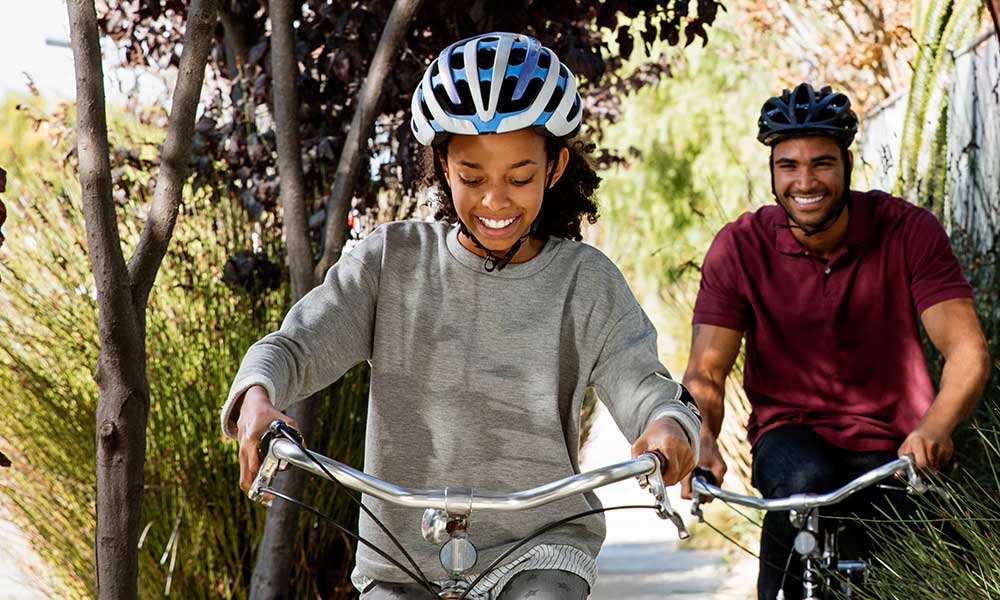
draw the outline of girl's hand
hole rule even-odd
[[[246,494],[250,489],[261,464],[258,454],[258,447],[261,438],[274,420],[282,420],[298,430],[298,425],[294,420],[275,409],[263,387],[254,385],[243,394],[242,402],[238,401],[237,409],[239,414],[237,422],[239,449],[240,475],[240,487]]]
[[[635,457],[647,451],[658,451],[667,459],[662,476],[666,486],[674,485],[687,475],[694,467],[694,454],[684,430],[675,420],[669,417],[662,417],[652,422],[632,446],[632,456]]]

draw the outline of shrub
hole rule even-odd
[[[96,387],[92,378],[98,347],[94,286],[86,255],[86,240],[70,138],[71,110],[61,106],[50,115],[37,99],[17,109],[12,102],[0,109],[0,156],[9,166],[7,242],[0,252],[0,380],[6,417],[0,423],[0,449],[13,460],[13,467],[0,472],[14,517],[61,584],[60,597],[89,597],[93,589],[94,472]],[[248,248],[278,264],[284,263],[280,239],[253,240],[256,227],[227,200],[206,187],[185,193],[184,207],[147,310],[148,375],[151,389],[140,557],[141,597],[177,596],[185,598],[246,597],[265,510],[249,502],[239,490],[236,445],[221,438],[217,414],[244,351],[255,339],[277,326],[289,303],[287,276],[275,290],[258,287],[251,292],[231,289],[222,279],[226,258]],[[144,127],[133,118],[116,116],[111,123],[115,162],[121,236],[126,247],[134,247],[141,227],[159,131]],[[293,597],[346,597],[352,594],[347,577],[353,557],[351,545],[334,530],[304,517],[300,522],[305,542],[295,568]],[[310,446],[355,465],[361,463],[368,377],[365,368],[357,368],[323,394],[323,420]],[[306,500],[351,527],[357,521],[354,505],[314,480],[306,490]]]

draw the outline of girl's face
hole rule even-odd
[[[561,177],[569,158],[569,152],[564,147],[554,163],[547,163],[544,138],[529,128],[516,131],[498,134],[452,136],[448,143],[446,160],[441,162],[444,173],[452,192],[453,202],[458,216],[480,243],[495,253],[502,255],[527,233],[540,211],[545,188],[550,187]],[[540,252],[544,242],[535,238],[528,238],[511,261],[516,263],[529,260]],[[464,247],[484,258],[487,254],[463,234],[458,236]]]

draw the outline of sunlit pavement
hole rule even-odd
[[[753,597],[756,566],[753,558],[736,555],[736,561],[728,560],[724,552],[709,550],[690,550],[679,547],[676,530],[670,522],[661,520],[653,510],[622,510],[607,513],[608,532],[606,544],[599,557],[599,578],[590,600],[746,600]],[[598,417],[583,453],[582,469],[586,470],[630,459],[629,445],[604,407],[599,407]],[[632,479],[600,489],[597,493],[605,507],[639,504],[651,504],[652,497]],[[688,515],[690,503],[679,498],[679,488],[670,489],[670,502],[683,515]]]
[[[0,598],[7,600],[45,600],[55,597],[48,590],[47,584],[32,572],[42,567],[41,559],[37,556],[19,530],[10,522],[8,513],[0,503]]]

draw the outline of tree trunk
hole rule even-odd
[[[175,98],[151,213],[131,265],[126,266],[119,236],[112,190],[102,65],[94,0],[71,0],[67,1],[77,85],[78,158],[89,256],[97,293],[100,349],[95,377],[99,393],[97,412],[97,473],[95,549],[97,598],[106,599],[129,599],[137,597],[138,556],[137,547],[142,500],[145,435],[149,403],[149,388],[146,376],[144,328],[145,304],[176,219],[194,124],[194,116],[212,35],[216,0],[192,0]]]
[[[328,268],[338,260],[345,240],[347,208],[354,181],[365,156],[364,150],[367,134],[373,127],[381,87],[394,62],[421,0],[396,0],[388,19],[364,84],[356,100],[352,125],[339,161],[333,190],[327,204],[326,248],[317,266],[313,267],[309,240],[297,110],[298,106],[297,81],[299,73],[294,34],[295,3],[288,0],[271,0],[269,7],[272,27],[271,54],[274,88],[273,96],[284,227],[294,302],[322,281]],[[298,508],[289,503],[277,502],[269,509],[251,584],[251,599],[257,600],[289,598],[289,579],[295,554]],[[302,435],[308,439],[316,411],[314,399],[306,399],[288,412],[303,428]],[[278,484],[283,492],[293,497],[301,497],[306,475],[300,471],[294,470],[284,474]]]
[[[326,203],[326,221],[323,252],[315,270],[315,280],[321,283],[327,270],[339,259],[341,250],[346,240],[346,222],[355,180],[365,158],[366,141],[373,127],[381,91],[385,80],[400,54],[399,49],[409,31],[412,19],[424,0],[395,0],[363,85],[354,103],[354,112],[351,125],[339,160],[332,191]]]
[[[993,21],[995,33],[1000,41],[1000,0],[983,0],[989,9]]]
[[[271,0],[269,7],[272,27],[271,54],[273,81],[273,99],[284,232],[292,290],[292,299],[295,303],[313,287],[313,261],[309,238],[299,130],[297,81],[299,74],[293,22],[296,17],[296,3],[290,0]],[[268,509],[264,532],[262,536],[252,577],[250,595],[251,600],[289,599],[290,581],[297,540],[298,506],[278,500]],[[293,498],[302,498],[307,474],[294,468],[281,474],[276,482],[276,488]],[[288,413],[300,424],[304,438],[309,440],[316,412],[314,399],[308,399],[293,407]]]

